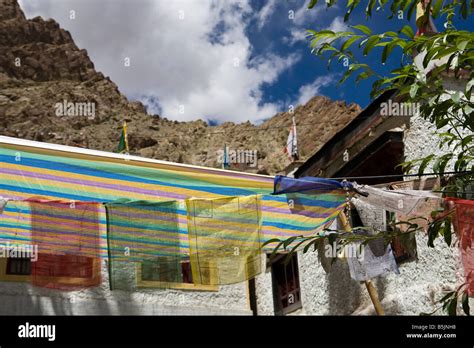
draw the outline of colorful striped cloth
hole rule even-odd
[[[133,290],[140,279],[131,280],[129,275],[135,273],[133,268],[139,268],[142,280],[158,282],[153,286],[165,288],[169,287],[173,284],[182,282],[181,265],[180,261],[182,257],[180,250],[178,206],[178,201],[158,202],[122,200],[106,204],[108,231],[110,282],[112,289]]]
[[[64,146],[17,140],[0,136],[0,197],[17,200],[38,196],[46,200],[64,200],[79,202],[112,202],[118,199],[144,200],[153,202],[176,200],[180,203],[178,210],[180,247],[182,253],[189,253],[185,200],[192,197],[217,199],[232,196],[248,196],[261,194],[262,232],[263,241],[276,238],[285,239],[292,236],[307,235],[323,228],[326,223],[336,217],[344,205],[345,194],[342,188],[336,188],[318,195],[272,195],[274,184],[273,177],[171,163],[103,152],[80,149]],[[19,227],[9,222],[0,221],[0,238],[12,235]],[[29,217],[21,212],[13,212],[6,206],[7,214],[18,214],[19,220],[26,221]],[[103,211],[100,215],[101,232],[106,232],[106,218]],[[106,245],[106,233],[101,233],[101,246]],[[107,256],[106,247],[102,252],[102,256]],[[266,249],[271,249],[272,245],[268,245]]]
[[[279,207],[282,212],[286,223],[295,227],[299,226],[300,230],[299,235],[306,237],[321,231],[325,228],[337,217],[339,213],[346,205],[347,193],[345,189],[345,184],[349,189],[351,185],[348,183],[343,184],[333,180],[321,178],[304,177],[298,179],[280,176],[276,176],[274,186],[274,197],[278,197],[280,206]],[[298,239],[287,247],[290,249],[300,241]],[[264,249],[268,250],[273,248],[275,244],[270,244]],[[264,211],[263,215],[264,222],[266,216]]]
[[[191,268],[194,282],[198,284],[211,285],[221,285],[237,283],[253,278],[261,272],[261,229],[262,219],[260,211],[261,197],[257,195],[245,197],[233,197],[213,199],[200,199],[194,198],[186,201],[188,213],[188,227],[190,251]]]
[[[34,251],[36,255],[31,254],[31,277],[33,285],[64,290],[73,290],[100,285],[100,257],[103,247],[100,243],[100,225],[99,216],[102,209],[102,204],[81,202],[48,201],[29,199],[25,201],[8,201],[4,211],[0,216],[0,243],[13,246],[17,245]]]
[[[31,223],[32,243],[38,246],[39,253],[44,254],[72,255],[96,258],[100,256],[100,238],[99,217],[100,211],[104,209],[101,204],[96,203],[78,202],[48,201],[29,199],[26,202],[30,212]]]
[[[100,237],[106,235],[105,214],[104,208],[101,204],[84,202],[54,201],[46,201],[30,199],[23,201],[9,200],[0,216],[0,244],[8,243],[29,246],[33,244],[37,245],[40,253],[53,254],[65,254],[89,257],[107,256],[107,241]]]

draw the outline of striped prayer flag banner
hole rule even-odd
[[[261,272],[261,233],[262,217],[260,211],[261,196],[257,195],[245,197],[233,197],[213,199],[201,199],[193,198],[186,201],[188,213],[188,225],[191,267],[194,281],[198,284],[211,285],[220,285],[238,283],[252,278]]]

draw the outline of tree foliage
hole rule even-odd
[[[351,30],[336,32],[329,30],[307,30],[312,53],[328,61],[328,68],[337,63],[347,69],[339,82],[343,83],[352,78],[356,84],[364,80],[373,81],[370,96],[375,98],[388,91],[396,91],[398,100],[419,106],[419,116],[432,124],[439,139],[439,149],[424,157],[401,164],[406,172],[416,169],[419,174],[425,173],[429,167],[432,172],[443,175],[449,167],[457,173],[443,189],[450,196],[465,197],[466,190],[474,191],[474,40],[474,33],[455,29],[455,18],[473,21],[474,0],[437,0],[425,1],[429,10],[415,21],[418,28],[424,27],[430,21],[430,17],[443,23],[441,31],[417,35],[410,24],[420,0],[369,0],[364,10],[367,21],[376,16],[385,16],[387,20],[399,20],[399,30],[374,33],[367,25],[359,24],[350,26]],[[288,258],[303,244],[303,252],[316,251],[326,237],[331,244],[334,240],[343,245],[359,241],[366,244],[371,239],[383,238],[387,244],[393,239],[402,235],[394,224],[394,232],[381,231],[377,234],[369,237],[344,231],[331,231],[311,237],[294,237],[290,240],[271,240],[278,243],[274,251],[289,251]],[[434,240],[441,236],[448,245],[452,244],[451,222],[453,210],[442,214],[434,213],[429,221],[428,236],[428,245],[434,248]],[[325,0],[326,7],[345,5],[344,21],[349,21],[355,10],[362,5],[361,0]],[[450,315],[455,315],[462,286],[440,300],[443,309]],[[382,73],[384,64],[391,58],[400,59],[400,64],[387,75]],[[357,60],[378,53],[380,60],[380,66]],[[399,223],[408,225],[407,233],[415,233],[420,230],[419,226],[408,221]],[[465,313],[469,315],[469,306],[464,294],[461,300]],[[446,79],[451,79],[460,88],[456,90],[446,86]],[[307,8],[312,9],[318,4],[318,0],[310,0]]]
[[[355,77],[355,83],[373,78],[371,97],[375,98],[388,90],[396,90],[399,98],[405,102],[419,105],[420,116],[432,123],[435,127],[440,138],[440,147],[442,151],[402,164],[407,171],[417,166],[421,175],[430,165],[435,173],[443,174],[448,166],[462,174],[474,170],[474,100],[472,96],[474,91],[474,33],[456,29],[454,23],[456,15],[471,21],[474,3],[466,0],[448,2],[440,0],[429,1],[427,7],[432,9],[431,14],[433,18],[443,20],[443,30],[425,35],[416,35],[409,23],[420,0],[378,0],[370,0],[365,10],[368,19],[377,15],[386,16],[390,19],[400,18],[400,30],[375,33],[367,26],[360,24],[352,26],[352,30],[340,32],[308,30],[313,53],[328,60],[328,66],[335,62],[350,61],[340,81],[341,84],[351,77]],[[388,76],[381,74],[373,65],[357,61],[353,50],[359,50],[364,57],[376,51],[380,54],[381,65],[397,52],[400,57],[400,66],[392,70]],[[445,189],[463,192],[474,179],[472,174],[459,175],[457,181]],[[347,0],[344,20],[348,21],[355,8],[361,4],[358,0]],[[448,76],[460,83],[461,89],[449,91],[445,81]],[[417,26],[421,27],[430,20],[430,10],[417,20]],[[327,7],[332,7],[339,2],[326,0]],[[307,8],[315,7],[318,0],[311,0]],[[413,65],[416,55],[420,63]]]

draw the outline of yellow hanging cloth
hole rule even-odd
[[[188,229],[190,252],[190,258],[194,284],[213,285],[221,285],[237,283],[250,279],[261,273],[261,231],[262,221],[260,208],[261,194],[243,197],[233,197],[213,199],[201,199],[193,198],[186,200],[188,216]]]

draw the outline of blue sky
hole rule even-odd
[[[298,89],[303,85],[307,85],[320,76],[331,76],[336,80],[345,72],[346,68],[342,64],[332,63],[330,70],[323,59],[312,54],[306,41],[299,41],[293,45],[276,42],[287,34],[288,27],[283,24],[288,11],[292,8],[291,3],[282,1],[278,4],[279,10],[275,11],[269,20],[272,24],[265,26],[262,31],[250,30],[250,36],[257,52],[268,49],[275,49],[282,54],[290,52],[301,52],[301,60],[292,68],[282,73],[274,85],[264,87],[264,99],[269,100],[294,100],[298,95]],[[343,100],[348,103],[354,102],[364,107],[370,103],[370,92],[373,80],[364,81],[356,85],[352,79],[341,85],[336,82],[321,87],[319,93],[336,100]],[[389,21],[387,12],[374,15],[371,19],[366,20],[362,5],[352,16],[346,24],[350,25],[363,24],[367,26],[375,33],[380,33],[391,30],[398,31],[405,25],[409,24],[415,29],[415,20],[401,19],[395,17]],[[407,58],[402,60],[401,50],[396,50],[384,66],[380,64],[380,55],[381,49],[376,49],[366,57],[356,53],[356,58],[362,62],[367,63],[378,71],[387,74],[403,62],[408,62]],[[329,27],[331,20],[340,16],[344,13],[342,8],[327,9],[321,6],[325,10],[319,10],[317,18],[313,21],[309,20],[305,23],[307,29],[321,30]],[[463,30],[474,31],[474,22],[457,18],[456,27]],[[438,18],[436,22],[437,29],[442,30],[443,18]],[[260,6],[268,1],[260,1]]]
[[[306,10],[308,0],[102,0],[19,0],[28,18],[38,15],[57,20],[62,27],[70,31],[77,45],[87,50],[97,69],[110,77],[129,98],[143,100],[149,111],[171,119],[186,121],[198,119],[212,120],[217,123],[226,121],[243,122],[249,120],[255,123],[282,111],[287,111],[289,106],[305,103],[314,95],[324,95],[332,99],[358,103],[364,108],[370,101],[370,81],[362,82],[357,86],[350,80],[340,87],[336,83],[345,70],[345,66],[334,64],[329,71],[324,60],[311,54],[304,36],[306,29],[322,29],[343,30],[349,25],[364,23],[375,32],[400,29],[409,22],[395,18],[387,21],[388,14],[375,15],[367,23],[360,7],[348,23],[343,23],[344,8],[326,9],[322,0],[316,9]],[[382,68],[377,54],[373,53],[367,57],[355,56],[382,72],[387,72],[401,64],[400,52],[396,52]],[[474,24],[461,21],[456,24],[461,29],[474,30]],[[124,63],[129,58],[129,67]]]

